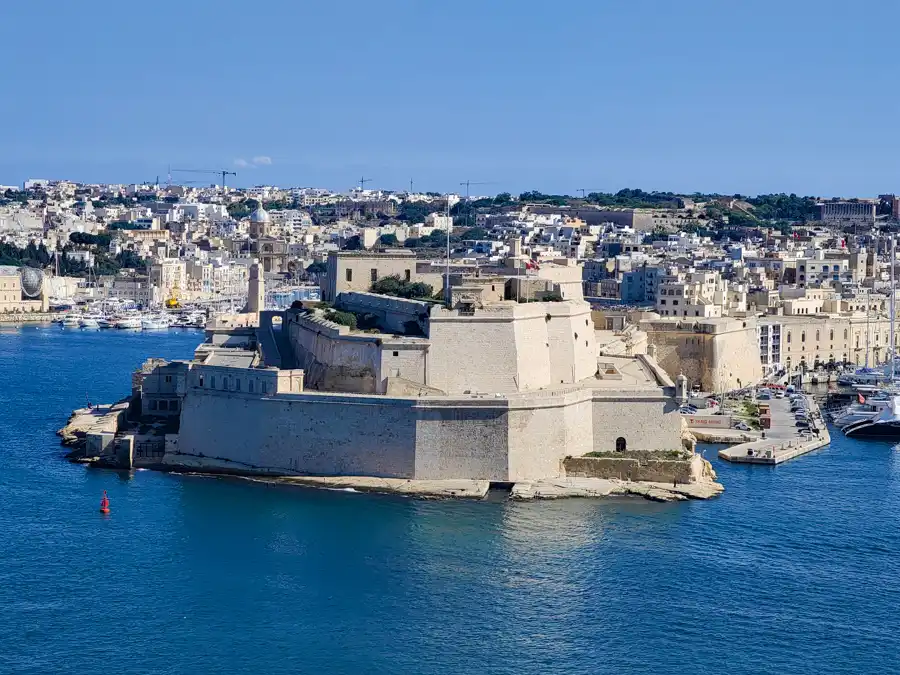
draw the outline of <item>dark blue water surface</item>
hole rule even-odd
[[[243,480],[90,470],[65,462],[54,432],[84,400],[113,401],[129,392],[131,371],[149,356],[189,358],[200,334],[91,332],[29,327],[0,334],[0,673],[347,673],[834,673],[899,671],[900,454],[889,444],[848,440],[837,434],[831,447],[776,468],[732,466],[713,460],[727,493],[709,502],[659,504],[633,499],[513,503],[433,502],[341,492],[265,486]],[[109,492],[113,514],[103,518],[96,508],[103,489]]]

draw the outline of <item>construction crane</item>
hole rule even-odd
[[[469,201],[470,187],[472,185],[488,185],[495,184],[491,181],[484,181],[480,182],[467,180],[466,181],[460,182],[460,186],[466,186],[466,201]]]
[[[237,176],[236,172],[224,170],[189,169],[171,169],[171,172],[190,173],[200,173],[221,175],[223,190],[226,186],[226,176],[230,175]]]
[[[360,191],[364,190],[364,185],[367,183],[372,181],[373,179],[370,178],[360,177],[359,182],[359,187]]]
[[[491,181],[475,181],[465,180],[467,181],[460,182],[460,186],[465,186],[466,192],[465,199],[467,206],[470,200],[470,186],[475,185],[488,185],[495,184]],[[467,207],[466,214],[466,222],[469,223],[469,210]]]

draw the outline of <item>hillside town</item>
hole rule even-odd
[[[503,277],[516,301],[585,299],[592,306],[598,330],[629,331],[630,339],[656,347],[656,357],[671,376],[683,373],[692,385],[708,391],[735,389],[775,373],[878,364],[889,358],[889,234],[897,229],[900,201],[895,195],[843,199],[770,195],[755,197],[650,193],[639,190],[583,194],[581,198],[532,192],[489,196],[366,190],[364,181],[342,194],[319,188],[226,187],[222,184],[83,184],[62,180],[29,179],[20,186],[0,186],[0,264],[4,265],[0,314],[17,317],[108,303],[146,311],[189,306],[205,309],[205,317],[246,305],[251,264],[258,261],[267,291],[262,304],[273,309],[304,301],[333,302],[341,291],[370,291],[379,280],[367,256],[401,261],[390,269],[405,283],[422,284],[429,301],[446,301],[448,283]],[[328,274],[328,259],[361,261],[338,276]]]

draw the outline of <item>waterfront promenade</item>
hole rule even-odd
[[[770,400],[771,428],[765,431],[767,437],[722,449],[718,453],[719,458],[730,462],[741,463],[776,465],[828,445],[831,441],[829,432],[820,415],[818,406],[811,396],[807,396],[813,418],[813,427],[810,434],[800,435],[795,424],[794,416],[791,412],[789,398]]]

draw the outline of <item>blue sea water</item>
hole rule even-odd
[[[189,358],[200,334],[66,331],[55,327],[30,327],[0,332],[0,673],[132,675],[155,673],[821,673],[900,672],[900,639],[896,626],[900,604],[900,451],[886,443],[851,441],[836,433],[832,446],[776,468],[729,465],[712,460],[727,492],[713,501],[658,504],[631,498],[530,503],[425,501],[342,492],[266,486],[244,480],[91,470],[65,462],[54,431],[86,400],[110,402],[129,392],[131,371],[149,356]],[[104,518],[96,508],[104,488],[109,493],[113,514]]]

